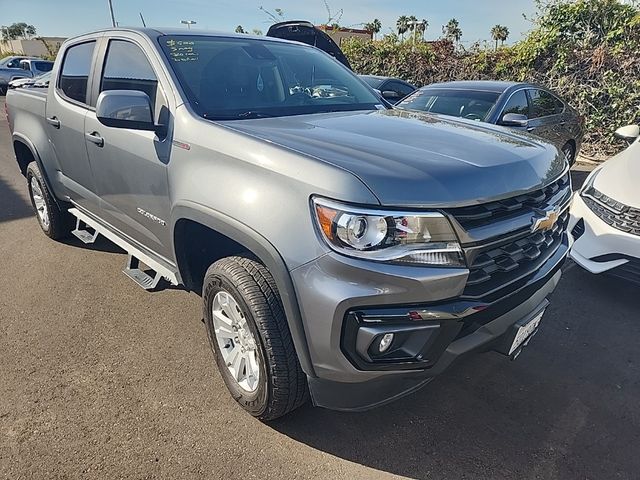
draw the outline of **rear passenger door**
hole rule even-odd
[[[546,91],[539,89],[529,89],[527,92],[529,97],[530,107],[530,119],[528,129],[530,132],[541,137],[550,142],[556,144],[559,148],[562,138],[559,132],[560,124],[562,121],[562,111],[558,111],[558,106],[556,97]]]
[[[99,210],[94,180],[88,159],[84,136],[85,115],[91,110],[87,100],[94,56],[96,51],[96,39],[80,41],[64,50],[62,63],[56,75],[54,88],[49,89],[46,106],[46,119],[49,138],[55,160],[60,167],[60,172],[47,172],[64,185],[70,198],[77,204],[94,213]]]
[[[87,136],[86,148],[95,177],[97,191],[100,197],[103,219],[113,226],[128,240],[167,259],[171,259],[169,218],[170,212],[167,171],[171,148],[169,134],[161,138],[155,132],[111,127],[100,124],[94,111],[90,111],[86,117],[85,132]],[[160,68],[154,67],[141,45],[135,38],[117,38],[104,39],[104,61],[95,76],[94,100],[104,90],[135,90],[145,92],[150,98],[156,123],[169,124],[168,105],[164,91],[168,91],[159,79]]]

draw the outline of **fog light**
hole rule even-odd
[[[392,343],[394,338],[394,333],[388,333],[384,335],[380,341],[378,348],[379,353],[383,353],[388,350]]]

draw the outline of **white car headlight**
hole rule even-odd
[[[451,224],[445,216],[437,212],[403,212],[373,209],[349,205],[316,197],[312,199],[314,214],[319,229],[325,241],[334,251],[348,256],[382,262],[390,262],[403,264],[460,267],[466,267],[460,245]]]

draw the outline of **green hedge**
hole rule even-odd
[[[409,41],[400,42],[396,36],[389,36],[380,41],[365,41],[353,39],[343,43],[343,49],[357,73],[397,76],[418,85],[451,80],[494,79],[532,82],[544,85],[557,92],[584,115],[586,122],[586,132],[583,153],[603,159],[620,150],[621,144],[613,138],[613,132],[620,126],[640,122],[640,9],[636,6],[622,3],[617,0],[553,0],[548,2],[538,2],[539,11],[532,30],[525,39],[511,47],[505,47],[495,51],[476,47],[469,50],[454,49],[452,44],[445,40],[429,44],[420,42],[416,45]]]

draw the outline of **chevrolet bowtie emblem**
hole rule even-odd
[[[555,206],[553,209],[547,210],[540,210],[532,219],[531,232],[544,231],[551,230],[558,220],[560,215],[558,210]]]

